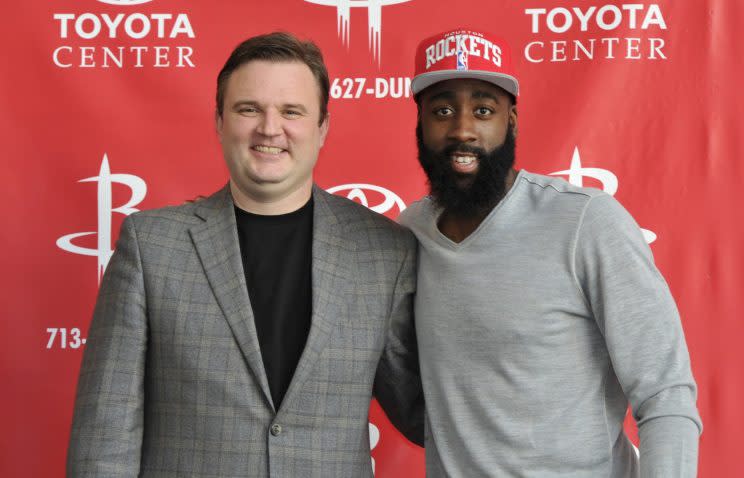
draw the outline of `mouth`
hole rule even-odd
[[[477,169],[478,165],[478,160],[476,155],[469,153],[463,153],[455,152],[450,155],[451,164],[454,171],[458,173],[468,173],[472,172]]]
[[[278,147],[263,145],[255,145],[250,148],[254,151],[267,155],[276,156],[287,150]]]

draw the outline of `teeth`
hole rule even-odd
[[[471,156],[453,156],[454,161],[458,163],[458,164],[462,164],[466,165],[472,163],[475,159],[475,157]]]
[[[254,149],[260,152],[272,154],[278,154],[283,151],[282,150],[281,148],[266,146],[260,145],[256,145],[258,146],[254,146]]]

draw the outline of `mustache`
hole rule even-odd
[[[505,181],[514,163],[515,157],[515,137],[510,123],[503,143],[489,151],[483,148],[476,142],[462,142],[452,138],[437,150],[429,149],[423,141],[423,130],[420,120],[416,127],[416,137],[418,149],[418,159],[428,179],[430,193],[438,207],[447,210],[460,217],[473,217],[494,207],[505,196]],[[480,164],[475,175],[467,175],[467,184],[462,183],[463,175],[454,171],[448,161],[451,156],[458,153],[475,155]]]
[[[468,143],[454,143],[445,147],[444,147],[440,154],[444,156],[450,156],[457,153],[464,154],[472,154],[476,155],[479,159],[484,157],[487,155],[487,151],[483,148],[467,144]]]

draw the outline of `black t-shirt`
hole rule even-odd
[[[252,214],[235,207],[239,241],[245,276],[263,361],[274,405],[277,410],[286,392],[302,353],[310,329],[312,304],[311,283],[313,204],[312,197],[302,208],[287,214],[272,216]]]

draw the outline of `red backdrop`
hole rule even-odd
[[[598,187],[615,194],[647,232],[658,265],[668,281],[680,309],[700,393],[698,402],[705,426],[700,453],[700,477],[738,476],[741,472],[738,440],[744,421],[740,398],[744,395],[741,299],[744,272],[742,212],[737,198],[743,185],[741,123],[742,49],[738,29],[744,21],[744,3],[735,0],[663,1],[641,4],[601,1],[534,0],[529,2],[418,0],[296,0],[274,1],[61,0],[17,2],[6,4],[1,38],[5,62],[0,80],[4,212],[0,246],[4,267],[0,354],[2,358],[0,407],[6,432],[0,435],[0,476],[62,476],[78,369],[98,285],[99,269],[104,266],[125,213],[177,203],[218,189],[228,178],[214,130],[215,77],[231,49],[248,36],[283,29],[314,40],[323,49],[333,82],[330,133],[316,171],[316,182],[393,216],[427,190],[415,157],[415,107],[409,89],[415,45],[425,36],[461,25],[498,33],[511,41],[521,84],[517,167],[545,174],[556,173],[575,184]],[[370,418],[377,477],[423,476],[423,452],[400,437],[375,405]]]

